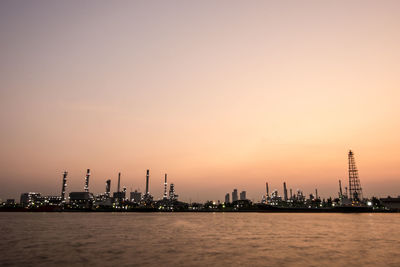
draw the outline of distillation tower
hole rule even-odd
[[[62,185],[61,198],[63,203],[65,203],[65,194],[67,183],[66,185],[67,180],[67,176],[68,172],[66,171],[64,171],[63,174],[63,180]]]
[[[167,189],[167,174],[165,174],[164,190],[164,192],[163,199],[167,199],[168,198]]]
[[[89,183],[90,173],[90,169],[87,169],[87,171],[85,179],[85,183],[84,190],[85,192],[89,192]]]

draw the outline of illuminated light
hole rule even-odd
[[[372,202],[370,201],[368,201],[367,204],[368,206],[372,206]]]

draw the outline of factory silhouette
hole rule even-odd
[[[0,205],[0,211],[170,211],[249,211],[272,212],[391,212],[400,211],[400,196],[396,198],[387,197],[379,199],[375,197],[364,199],[360,180],[354,157],[354,153],[350,150],[348,154],[348,165],[349,183],[343,192],[341,179],[339,182],[339,189],[338,196],[334,198],[321,199],[316,188],[314,194],[310,194],[307,198],[299,188],[295,193],[290,187],[288,192],[287,184],[283,181],[283,196],[281,196],[275,188],[270,194],[268,182],[266,182],[265,194],[261,198],[259,202],[255,203],[247,199],[246,191],[241,191],[238,195],[238,190],[234,188],[232,193],[227,193],[223,202],[206,201],[205,203],[187,203],[179,201],[175,189],[174,183],[170,183],[168,190],[167,173],[164,177],[164,191],[162,197],[156,201],[151,193],[149,185],[150,179],[150,170],[146,169],[145,182],[145,189],[143,193],[136,190],[127,195],[126,187],[121,188],[121,173],[118,173],[117,191],[111,194],[111,179],[105,181],[105,192],[97,195],[90,192],[89,185],[91,174],[90,169],[87,169],[84,181],[83,191],[69,193],[68,198],[66,195],[68,172],[64,171],[62,175],[62,187],[60,196],[43,196],[39,193],[32,192],[22,193],[18,205],[13,199],[9,199]]]

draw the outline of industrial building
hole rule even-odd
[[[142,198],[142,193],[137,191],[136,189],[135,191],[130,193],[130,201],[134,203],[139,204]]]
[[[41,193],[30,192],[28,193],[22,193],[20,197],[20,204],[24,207],[29,207],[40,206],[42,203]]]
[[[62,197],[60,196],[43,196],[42,197],[40,193],[30,192],[28,193],[22,193],[20,199],[20,205],[27,208],[37,208],[43,206],[56,206],[61,205],[62,201]]]
[[[392,197],[388,196],[387,198],[380,198],[381,203],[387,208],[395,210],[400,210],[400,195],[396,198],[397,197]]]
[[[91,208],[94,200],[94,195],[88,192],[71,192],[69,195],[69,203],[71,208],[76,209],[87,209]]]

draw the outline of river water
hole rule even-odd
[[[370,266],[400,266],[400,214],[295,214],[281,213],[277,214],[265,213],[9,213],[1,212],[0,217],[0,266],[149,266],[317,266],[343,266],[347,265]]]

